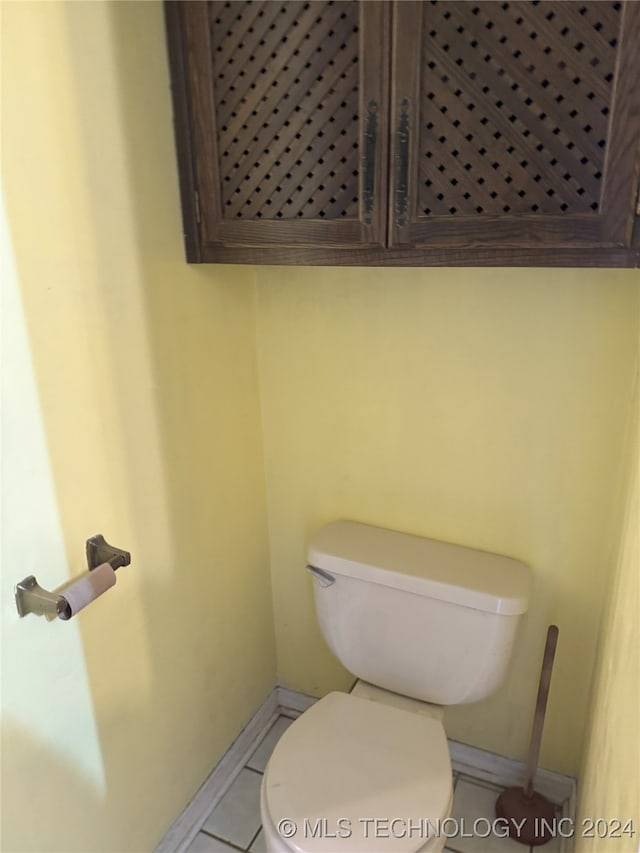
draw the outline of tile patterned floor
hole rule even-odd
[[[188,849],[187,853],[230,853],[240,851],[251,853],[266,853],[260,824],[259,795],[262,775],[269,757],[279,738],[293,720],[280,715],[221,800],[209,815]],[[560,853],[559,839],[555,839],[543,847],[529,848],[508,838],[501,838],[494,834],[483,837],[488,822],[493,822],[495,801],[501,789],[496,786],[461,773],[454,773],[454,798],[452,816],[457,827],[466,827],[465,832],[449,840],[445,849],[446,853],[534,853],[542,850],[546,853]],[[479,827],[480,835],[472,835],[468,828]]]

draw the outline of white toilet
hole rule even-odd
[[[452,775],[447,740],[442,721],[444,706],[477,701],[492,693],[505,675],[519,618],[527,610],[531,575],[527,566],[510,558],[349,521],[336,521],[322,528],[310,542],[307,567],[313,575],[317,616],[322,632],[334,655],[359,679],[350,694],[335,692],[323,697],[289,727],[279,741],[266,767],[261,790],[261,818],[268,853],[419,853],[440,853],[447,834],[437,831],[452,809]]]

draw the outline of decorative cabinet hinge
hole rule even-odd
[[[196,188],[194,191],[194,199],[196,220],[199,225],[201,221],[201,216],[200,201],[199,192]]]

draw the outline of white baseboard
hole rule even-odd
[[[523,785],[525,773],[525,764],[484,750],[451,740],[449,745],[453,770],[504,787]],[[536,775],[536,789],[555,804],[561,804],[570,798],[575,786],[575,780],[571,777],[539,768]]]
[[[209,814],[226,792],[274,721],[281,714],[295,718],[312,706],[318,699],[278,685],[274,688],[187,806],[155,848],[154,853],[183,853],[196,835]],[[452,766],[454,771],[463,773],[473,778],[503,787],[523,785],[525,770],[524,763],[449,739]],[[562,817],[574,818],[576,781],[571,777],[545,770],[537,770],[535,788],[550,800],[562,806]],[[560,853],[572,853],[572,839],[563,838]]]
[[[317,698],[291,690],[285,687],[279,685],[275,688],[279,706],[282,714],[295,718],[308,709],[317,701]]]
[[[154,853],[183,853],[196,835],[212,810],[222,798],[272,724],[281,712],[275,687],[207,778],[189,803],[154,849]]]

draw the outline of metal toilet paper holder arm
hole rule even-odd
[[[16,605],[19,616],[23,617],[30,613],[37,615],[43,615],[51,619],[57,616],[67,620],[71,612],[62,592],[58,593],[48,591],[39,586],[35,576],[31,575],[26,577],[15,586],[15,597]],[[106,562],[115,570],[119,567],[129,565],[131,560],[130,552],[111,546],[99,533],[86,541],[86,553],[89,570],[91,571]]]

